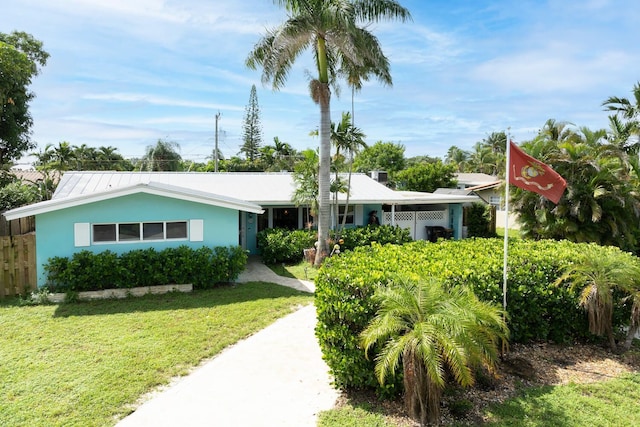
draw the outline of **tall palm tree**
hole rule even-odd
[[[620,114],[626,120],[635,122],[636,124],[640,124],[640,81],[634,85],[632,92],[633,94],[633,99],[631,102],[628,98],[610,97],[601,104],[606,107],[605,110],[614,111],[616,115]]]
[[[335,131],[332,135],[332,140],[336,148],[336,155],[341,150],[347,154],[347,159],[349,167],[346,191],[345,213],[343,216],[340,231],[345,228],[350,197],[351,180],[353,171],[353,167],[354,155],[359,152],[360,148],[368,147],[364,141],[365,135],[360,129],[354,126],[351,114],[347,112],[343,112],[342,119],[340,123],[335,127]]]
[[[301,153],[302,157],[295,165],[293,173],[294,182],[296,183],[296,188],[292,196],[292,200],[296,206],[306,205],[308,209],[306,221],[307,225],[312,223],[310,216],[317,216],[318,208],[318,156],[317,152],[311,149],[307,149]]]
[[[159,139],[155,145],[147,146],[145,154],[142,159],[143,163],[140,170],[157,171],[177,171],[181,169],[182,158],[178,151],[180,147],[178,143]]]
[[[368,29],[368,24],[385,19],[399,19],[403,21],[410,19],[410,12],[394,0],[274,0],[274,3],[284,8],[290,16],[279,26],[270,30],[255,46],[247,58],[247,65],[254,69],[262,67],[262,83],[271,83],[274,90],[284,87],[288,73],[296,59],[307,49],[312,49],[317,75],[310,83],[311,98],[320,108],[319,210],[318,233],[318,248],[315,264],[319,265],[322,260],[322,254],[327,252],[328,246],[330,207],[330,111],[331,85],[336,83],[340,70],[365,66],[364,73],[376,76],[383,84],[391,84],[388,59],[384,55],[377,39]]]
[[[470,154],[466,151],[461,149],[454,145],[449,148],[445,157],[445,164],[453,164],[456,168],[457,172],[465,172],[467,168],[468,163]]]
[[[469,157],[468,166],[471,171],[479,173],[484,173],[490,175],[497,175],[500,171],[498,167],[498,154],[494,153],[491,147],[488,146],[482,142],[479,142],[474,145],[474,148]]]
[[[503,311],[496,306],[481,301],[468,289],[459,288],[447,289],[438,281],[416,282],[402,278],[375,292],[374,300],[380,305],[376,315],[361,334],[361,344],[367,352],[374,344],[382,342],[383,346],[376,358],[375,370],[379,381],[383,385],[386,377],[394,374],[401,362],[404,374],[405,406],[410,416],[418,420],[423,425],[439,423],[441,394],[446,382],[445,373],[450,372],[457,383],[463,386],[468,386],[474,383],[473,369],[482,366],[493,369],[498,356],[500,344],[506,344],[508,333]]]

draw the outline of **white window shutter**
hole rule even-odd
[[[363,215],[363,206],[361,205],[357,205],[355,206],[354,219],[354,225],[359,226],[363,225],[364,224]]]
[[[201,219],[195,219],[190,220],[189,241],[204,241],[204,221]]]
[[[90,223],[74,223],[74,243],[75,247],[86,247],[90,246]]]

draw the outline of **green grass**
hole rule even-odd
[[[0,426],[108,426],[132,411],[138,398],[159,385],[168,383],[173,376],[185,374],[204,359],[213,356],[229,345],[263,328],[278,318],[291,312],[294,307],[311,303],[313,297],[286,287],[264,283],[250,283],[187,294],[174,293],[121,300],[107,300],[58,305],[22,306],[15,300],[0,301],[0,315],[2,342],[0,346]]]
[[[269,268],[277,274],[284,277],[295,278],[302,280],[307,280],[312,281],[316,278],[319,270],[312,266],[309,262],[301,261],[300,263],[291,265],[284,264],[280,264],[268,265]]]
[[[509,228],[509,238],[521,238],[521,234],[519,229],[515,229]],[[496,233],[498,237],[504,237],[505,228],[503,227],[496,227]]]
[[[542,387],[523,391],[521,396],[491,408],[487,412],[491,421],[488,425],[497,427],[518,425],[526,427],[579,426],[601,427],[610,426],[640,426],[640,374],[631,374],[605,382],[590,384],[572,384],[564,386]]]
[[[522,390],[520,396],[510,399],[503,403],[492,406],[485,411],[490,421],[484,425],[494,427],[520,426],[525,427],[580,427],[584,426],[595,427],[630,427],[640,425],[640,373],[624,375],[618,378],[604,382],[589,384],[571,384],[564,386],[548,386],[532,388]],[[343,407],[322,412],[319,418],[318,427],[358,426],[365,427],[399,426],[390,418],[384,416],[375,408],[347,405]],[[455,424],[462,427],[467,424]]]
[[[394,427],[394,424],[383,415],[379,413],[373,412],[370,408],[358,406],[346,405],[336,409],[320,412],[318,419],[318,427]]]

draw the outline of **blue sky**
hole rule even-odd
[[[265,144],[271,144],[275,136],[299,149],[317,147],[318,139],[308,134],[319,125],[319,111],[308,95],[308,74],[313,73],[311,57],[302,57],[290,74],[286,87],[276,93],[261,84],[259,72],[245,68],[245,57],[262,34],[285,18],[284,12],[268,0],[16,0],[4,2],[0,16],[0,31],[24,30],[42,41],[51,58],[31,87],[37,96],[30,107],[34,119],[33,138],[42,147],[65,140],[75,145],[114,146],[126,157],[140,156],[160,138],[178,142],[184,158],[204,162],[214,147],[215,114],[221,112],[219,145],[226,158],[239,153],[243,119],[252,84],[256,84]],[[391,62],[394,87],[385,87],[371,80],[355,98],[355,120],[371,145],[379,140],[404,144],[407,156],[426,155],[443,157],[452,144],[467,150],[494,131],[510,131],[515,141],[530,140],[549,117],[594,129],[608,127],[608,117],[600,104],[610,96],[631,97],[632,86],[640,79],[640,3],[636,0],[496,0],[401,0],[414,16],[411,23],[380,23],[370,26]],[[339,120],[342,111],[351,110],[350,90],[343,84],[341,98],[332,97],[332,120]]]

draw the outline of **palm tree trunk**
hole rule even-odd
[[[337,240],[339,240],[345,228],[347,215],[349,206],[350,196],[351,183],[353,158],[351,158],[349,169],[347,188],[347,192],[345,205],[345,209],[343,217],[341,226],[338,233]],[[355,221],[355,211],[354,213],[354,223]]]
[[[403,366],[405,398],[404,396],[405,409],[410,417],[420,422],[420,426],[435,425],[439,425],[440,421],[440,404],[442,391],[438,384],[432,381],[426,370],[425,366],[419,356],[417,357],[414,351],[408,351],[403,354]]]
[[[321,115],[320,130],[320,148],[318,184],[319,202],[318,236],[316,256],[314,265],[318,267],[321,265],[323,259],[328,253],[328,246],[330,215],[330,129],[331,125],[330,120],[330,91],[328,83],[321,82],[323,92],[320,96],[320,111]]]

